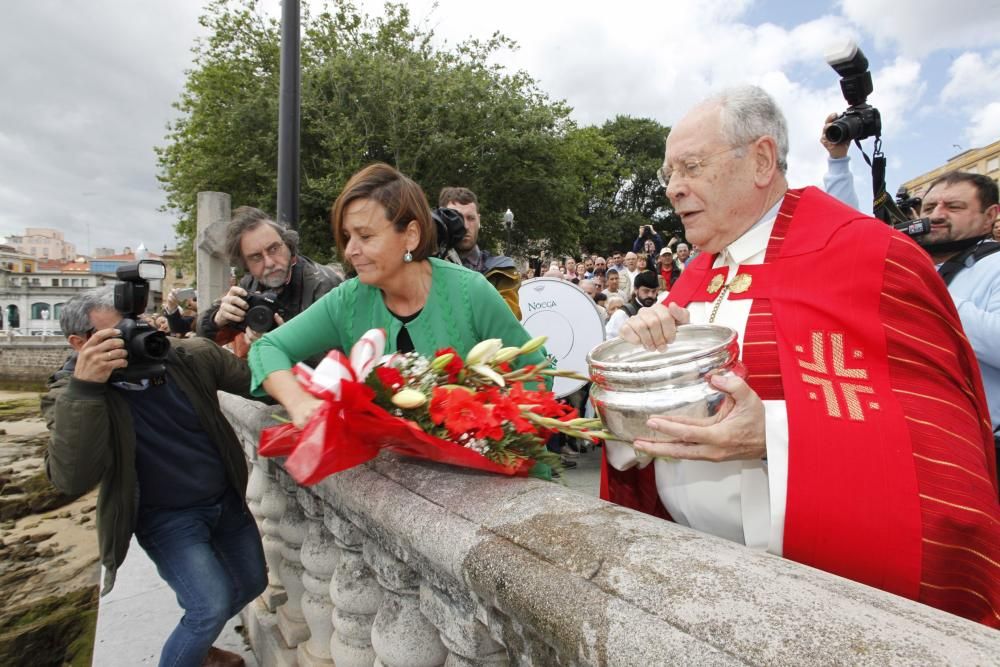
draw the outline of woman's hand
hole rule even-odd
[[[304,398],[293,403],[285,406],[291,420],[297,429],[303,429],[309,422],[312,416],[323,402],[307,394]]]
[[[279,370],[271,373],[262,383],[261,387],[284,407],[294,425],[300,429],[305,427],[316,410],[323,403],[303,389],[291,370]]]

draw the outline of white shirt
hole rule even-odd
[[[654,460],[656,483],[660,499],[675,521],[701,531],[781,555],[787,485],[788,431],[785,401],[764,401],[767,461],[740,460],[718,463],[703,461],[671,460]],[[770,235],[780,206],[780,201],[757,223],[720,253],[713,268],[728,266],[727,283],[738,273],[739,266],[763,263]],[[723,299],[713,323],[731,327],[737,332],[741,348],[753,299],[733,300]],[[628,443],[609,441],[607,447],[608,462],[620,470],[647,465],[651,457],[636,453]],[[688,304],[691,323],[707,323],[715,303],[710,301]]]
[[[623,308],[620,308],[614,312],[608,320],[605,326],[607,340],[618,336],[620,329],[629,318],[627,311]]]

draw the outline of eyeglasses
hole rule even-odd
[[[261,253],[255,253],[246,257],[247,264],[258,264],[264,260],[264,257],[273,257],[279,253],[285,248],[285,243],[278,241],[269,246]]]
[[[657,170],[657,176],[660,183],[664,188],[668,187],[671,178],[675,176],[679,176],[686,179],[697,178],[701,175],[707,161],[713,158],[735,150],[743,148],[742,144],[739,146],[733,146],[728,148],[698,159],[690,158],[686,159],[678,165],[671,168],[666,163]]]

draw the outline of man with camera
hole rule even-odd
[[[330,268],[316,263],[298,252],[299,233],[281,226],[260,209],[244,206],[236,209],[226,231],[225,245],[231,265],[241,267],[246,273],[237,285],[232,286],[224,296],[199,316],[197,333],[222,345],[232,342],[237,356],[245,358],[249,346],[264,333],[299,314],[314,302],[341,283],[341,278]]]
[[[439,194],[439,207],[457,210],[465,220],[466,234],[457,244],[456,249],[464,266],[480,273],[495,287],[517,319],[521,318],[518,292],[521,282],[520,274],[513,260],[505,255],[494,255],[478,247],[478,238],[481,222],[478,206],[478,199],[474,192],[464,187],[444,187]]]
[[[812,187],[790,190],[786,179],[788,136],[784,115],[766,92],[751,85],[725,91],[698,105],[671,128],[660,178],[689,239],[701,250],[672,288],[666,303],[642,309],[621,327],[622,338],[650,349],[668,350],[683,324],[716,324],[736,331],[744,373],[707,374],[705,384],[714,392],[701,415],[650,415],[646,423],[656,437],[628,444],[608,440],[601,497],[992,625],[1000,627],[1000,523],[994,446],[978,366],[943,284],[923,251],[900,233]]]
[[[639,233],[633,243],[633,252],[636,253],[644,252],[655,259],[661,248],[665,246],[661,235],[654,230],[652,225],[642,225],[639,229]],[[652,252],[650,252],[647,241],[651,241],[653,244]]]
[[[933,181],[923,197],[920,212],[930,223],[930,231],[916,239],[932,258],[953,300],[966,335],[978,359],[995,435],[1000,427],[1000,251],[1000,244],[992,239],[992,228],[1000,210],[997,183],[987,176],[962,172],[949,172]],[[1000,455],[1000,436],[997,436],[997,448]]]
[[[260,534],[244,500],[248,477],[246,461],[239,440],[219,407],[217,390],[247,395],[251,376],[246,363],[204,338],[172,339],[134,323],[146,305],[144,292],[134,308],[123,302],[120,282],[117,294],[111,285],[81,293],[64,305],[59,322],[74,352],[64,367],[53,375],[42,404],[50,435],[45,468],[54,486],[65,494],[78,495],[98,485],[97,527],[101,561],[105,572],[103,593],[110,591],[134,535],[176,595],[184,614],[161,650],[160,665],[242,665],[240,656],[211,647],[226,622],[265,589],[267,578]]]

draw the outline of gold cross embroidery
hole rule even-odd
[[[865,421],[862,395],[874,394],[874,388],[864,381],[869,379],[868,371],[864,368],[848,368],[846,359],[844,334],[838,333],[811,332],[811,360],[799,359],[797,364],[808,372],[801,375],[804,383],[818,387],[821,391],[829,417],[842,418],[839,395],[843,395],[843,402],[847,409],[848,417],[854,421]],[[852,352],[853,359],[859,361],[863,359],[863,352],[858,348]],[[878,402],[865,399],[868,409],[879,410]],[[809,392],[809,399],[820,400],[817,392]],[[795,346],[796,353],[804,353],[802,346]],[[829,343],[829,362],[828,364],[827,339]]]

